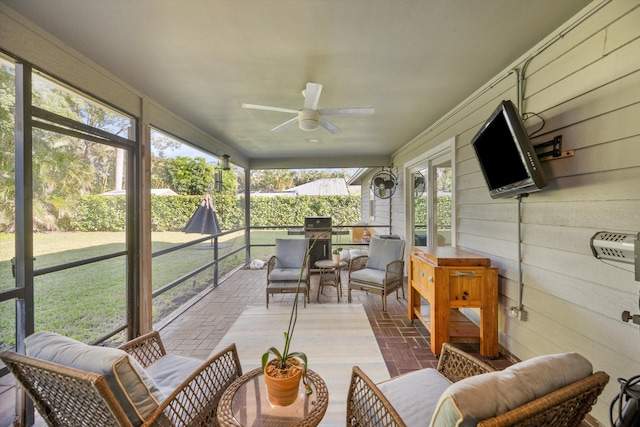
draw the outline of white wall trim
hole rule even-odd
[[[452,222],[451,226],[452,246],[456,247],[456,217],[456,145],[456,137],[454,136],[441,143],[417,157],[405,162],[402,166],[405,183],[412,183],[411,175],[422,167],[424,167],[429,160],[439,157],[445,154],[449,154],[451,158],[452,178]],[[413,202],[413,190],[412,186],[408,184],[404,186],[404,197],[403,201],[405,216],[405,228],[404,232],[407,239],[414,234],[412,232],[414,226],[413,219],[413,210],[411,206]]]

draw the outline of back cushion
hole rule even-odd
[[[578,353],[564,353],[536,357],[513,365],[503,370],[470,377],[450,385],[441,396],[430,425],[434,427],[465,426],[475,426],[479,421],[499,415],[588,376],[592,374],[592,364]]]
[[[395,260],[399,260],[403,258],[404,246],[404,241],[395,239],[383,239],[373,237],[370,242],[367,264],[367,268],[382,270],[386,269],[387,264]]]
[[[275,268],[293,268],[300,269],[303,265],[308,244],[308,239],[276,239],[276,261]]]
[[[146,418],[158,407],[163,398],[160,391],[154,382],[147,374],[140,364],[123,350],[113,348],[88,345],[67,337],[51,332],[38,332],[26,338],[26,355],[80,370],[103,375],[116,398],[134,426],[141,425]]]

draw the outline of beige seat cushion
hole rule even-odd
[[[396,410],[404,422],[409,426],[416,426],[427,425],[427,422],[432,418],[433,412],[441,395],[452,383],[435,369],[426,368],[399,376],[381,383],[377,384],[378,387]]]
[[[304,285],[306,284],[307,276],[307,272],[306,268],[301,272],[301,268],[274,268],[269,275],[269,280],[273,282],[286,281],[292,282],[296,282],[300,281]]]
[[[435,427],[466,426],[475,426],[478,421],[499,415],[588,376],[593,372],[591,363],[587,359],[576,353],[562,353],[564,354],[547,355],[534,358],[513,365],[503,370],[470,377],[453,384],[446,389],[440,398],[430,426]]]
[[[146,368],[146,372],[153,380],[157,385],[163,396],[168,396],[172,393],[202,365],[204,361],[200,360],[173,354],[167,354]]]
[[[368,268],[362,269],[351,272],[349,277],[351,281],[356,282],[364,282],[370,284],[374,284],[382,287],[384,283],[385,277],[385,270],[380,270]]]

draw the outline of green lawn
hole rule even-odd
[[[126,283],[126,273],[125,256],[35,277],[34,281],[35,317],[36,330],[52,330],[86,342],[92,341],[125,323]],[[124,233],[96,233],[39,233],[34,235],[35,270],[125,250]],[[213,249],[209,240],[196,245],[154,258],[152,267],[153,289],[157,290],[187,273],[213,259]],[[213,268],[209,268],[155,299],[152,308],[155,322],[213,283]],[[0,289],[9,289],[15,285],[11,270],[11,259],[14,253],[13,235],[0,235]],[[0,349],[6,349],[14,345],[15,317],[15,302],[9,301],[0,304]],[[202,236],[177,232],[152,233],[153,252],[196,239]],[[223,256],[244,244],[244,233],[220,237],[219,256]],[[244,250],[220,263],[219,276],[244,262]],[[270,237],[264,236],[259,239],[266,243]]]

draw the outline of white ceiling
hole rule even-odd
[[[10,7],[141,92],[256,162],[309,164],[309,158],[318,166],[332,166],[338,162],[361,166],[363,156],[390,156],[583,8],[591,1],[587,0],[51,0],[1,0]],[[373,116],[334,116],[328,117],[342,132],[334,135],[321,128],[308,133],[295,126],[273,133],[270,129],[293,117],[288,113],[242,109],[242,103],[263,104],[298,110],[304,101],[301,91],[309,80],[325,85],[317,108],[352,107],[375,107]]]

